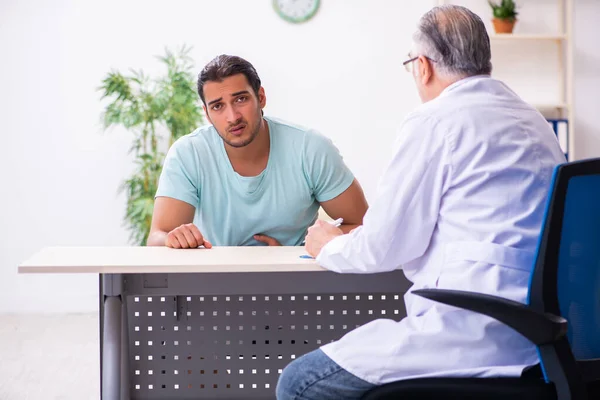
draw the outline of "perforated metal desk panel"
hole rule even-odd
[[[279,374],[290,361],[329,342],[337,339],[358,326],[377,318],[400,319],[405,316],[403,296],[409,285],[401,271],[370,275],[336,274],[319,267],[314,260],[300,259],[305,250],[300,247],[220,247],[209,250],[175,250],[157,247],[97,247],[93,248],[46,248],[18,267],[21,273],[100,273],[102,399],[272,399]]]

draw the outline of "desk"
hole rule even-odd
[[[227,399],[274,398],[274,389],[281,370],[293,359],[338,338],[356,327],[376,318],[400,319],[406,315],[402,295],[410,287],[401,271],[369,275],[337,274],[320,267],[315,260],[299,258],[306,253],[302,247],[216,247],[212,249],[175,250],[163,247],[56,247],[43,249],[19,266],[19,273],[92,273],[100,275],[100,338],[102,399]]]

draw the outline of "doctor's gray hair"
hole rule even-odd
[[[416,32],[413,38],[423,55],[435,60],[434,67],[440,74],[455,77],[467,77],[477,75],[490,75],[492,70],[490,41],[484,24],[480,17],[465,7],[454,5],[442,5],[434,8],[425,14],[419,21]]]

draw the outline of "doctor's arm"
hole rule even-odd
[[[321,266],[336,272],[357,273],[370,273],[390,271],[423,255],[429,245],[433,231],[436,225],[441,201],[450,168],[449,146],[444,132],[439,130],[437,122],[428,118],[412,116],[405,121],[400,130],[398,139],[395,144],[392,158],[380,181],[376,195],[364,218],[363,225],[350,233],[333,238],[322,249],[318,249],[317,260]],[[311,231],[307,239],[307,250],[309,250]]]

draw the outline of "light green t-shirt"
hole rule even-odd
[[[301,245],[308,229],[316,220],[320,202],[331,200],[345,191],[355,178],[343,161],[339,152],[330,139],[314,131],[300,128],[279,120],[265,117],[269,127],[270,141],[270,151],[267,166],[257,177],[243,177],[234,171],[224,148],[224,143],[212,125],[203,127],[177,140],[168,151],[161,174],[156,197],[163,196],[177,199],[193,205],[196,209],[194,221],[204,236],[215,245],[226,246],[265,245],[252,237],[256,234],[264,234],[275,238],[283,245]]]

